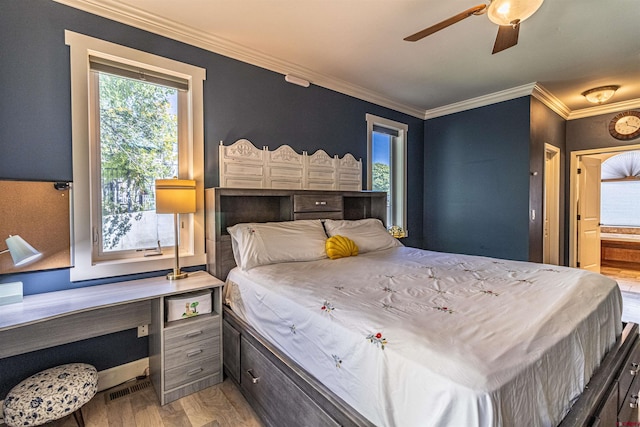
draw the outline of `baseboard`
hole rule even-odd
[[[136,377],[148,374],[149,362],[149,357],[141,359],[125,364],[121,365],[98,372],[98,391],[100,391],[116,386]]]

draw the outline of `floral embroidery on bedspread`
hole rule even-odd
[[[334,354],[332,354],[332,357],[335,363],[336,368],[340,368],[342,364],[342,358]]]
[[[332,313],[335,308],[332,303],[331,303],[328,301],[326,299],[321,307],[321,310],[328,313]]]
[[[383,350],[387,344],[387,339],[382,336],[382,333],[379,332],[375,334],[370,334],[365,338]]]
[[[432,312],[453,315],[466,315],[467,311],[463,304],[465,299],[477,295],[485,296],[487,304],[493,304],[494,298],[510,294],[512,290],[523,286],[533,286],[541,279],[533,275],[543,272],[559,273],[563,271],[552,267],[535,269],[523,268],[507,263],[492,260],[480,263],[461,261],[450,263],[435,264],[430,260],[428,265],[408,265],[403,273],[375,275],[361,287],[354,287],[352,283],[334,282],[325,295],[320,306],[321,313],[328,313],[333,321],[340,320],[349,322],[347,314],[356,307],[350,301],[359,301],[358,294],[369,295],[373,292],[378,295],[378,310],[382,310],[410,315]],[[369,333],[363,331],[367,341],[383,351],[389,344],[388,338],[380,332]],[[337,369],[342,369],[343,359],[335,345],[329,345],[325,354]],[[295,323],[291,322],[288,325],[292,339],[296,339],[297,329]],[[344,310],[339,313],[348,319],[336,317],[336,304]],[[368,300],[364,297],[365,306]]]

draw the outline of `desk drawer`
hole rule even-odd
[[[294,213],[294,220],[299,220],[319,219],[324,219],[343,220],[343,212],[325,212],[319,211],[317,212],[298,212]]]
[[[294,195],[294,213],[309,212],[342,212],[343,208],[343,199],[341,195]]]
[[[201,360],[197,360],[175,368],[165,370],[165,391],[169,390],[206,377],[215,374],[219,372],[220,362],[220,355]]]
[[[165,353],[165,369],[171,369],[180,366],[184,364],[204,359],[220,353],[220,341],[219,337],[213,337],[191,344],[186,345],[168,350]]]
[[[166,328],[164,332],[165,347],[165,351],[190,345],[199,341],[214,338],[220,338],[220,330],[219,315],[213,315],[205,314],[201,319],[190,319],[184,320],[184,323]]]

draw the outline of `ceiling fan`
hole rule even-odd
[[[486,13],[489,19],[499,27],[492,54],[496,53],[516,45],[518,41],[519,28],[521,23],[535,13],[542,4],[544,0],[489,0],[489,4],[481,4],[468,9],[443,21],[407,37],[403,40],[414,42],[456,23],[473,15],[481,15]]]

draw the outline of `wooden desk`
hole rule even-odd
[[[222,282],[203,271],[190,273],[188,278],[176,281],[168,281],[164,276],[109,284],[92,286],[75,289],[25,296],[22,302],[0,307],[0,358],[2,358],[111,333],[134,328],[138,326],[151,324],[151,300],[167,296],[221,286]]]
[[[193,317],[198,322],[214,322],[208,328],[218,329],[217,336],[221,339],[221,290],[223,282],[203,271],[190,273],[188,278],[170,282],[164,276],[26,296],[21,303],[0,306],[0,359],[33,351],[134,328],[141,325],[150,325],[150,358],[162,361],[164,357],[164,343],[163,332],[167,326],[164,320],[164,297],[207,289],[212,289],[212,313],[204,318]],[[152,381],[157,374],[154,384],[158,391],[164,382],[163,376],[151,367]],[[163,404],[167,401],[159,392]]]

